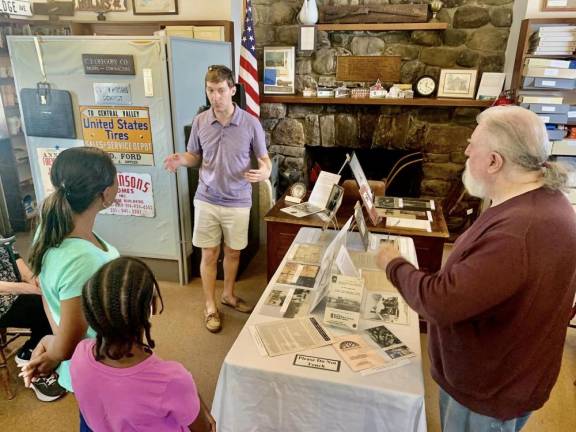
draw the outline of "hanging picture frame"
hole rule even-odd
[[[569,11],[576,11],[576,0],[542,0],[542,11],[562,11],[564,12]]]
[[[438,97],[461,98],[474,98],[477,74],[477,70],[473,69],[442,69],[440,75],[439,86],[437,94]]]
[[[123,12],[127,11],[127,0],[116,0],[112,1],[108,0],[75,0],[74,2],[76,11],[108,12]]]
[[[264,94],[295,94],[295,46],[282,46],[280,47],[264,47],[263,61],[264,65],[263,77],[264,81],[263,86],[263,90]]]
[[[132,0],[133,10],[134,15],[178,15],[178,4],[177,0]]]

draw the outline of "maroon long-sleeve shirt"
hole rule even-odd
[[[576,214],[562,193],[541,188],[510,199],[484,212],[477,220],[457,241],[445,265],[439,272],[432,274],[419,271],[402,258],[394,259],[387,267],[387,275],[411,307],[427,320],[429,325],[429,349],[432,376],[442,388],[461,404],[478,413],[502,419],[509,419],[539,408],[545,403],[558,376],[566,333],[576,288]]]

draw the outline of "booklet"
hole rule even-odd
[[[280,210],[282,211],[296,217],[303,217],[324,211],[330,202],[331,196],[334,201],[333,186],[339,183],[341,175],[330,173],[322,170],[315,184],[308,201],[306,202],[283,208]],[[337,201],[333,204],[336,205]]]
[[[382,367],[391,362],[384,357],[364,339],[362,335],[355,334],[335,338],[333,346],[336,351],[348,365],[352,371],[359,371]]]
[[[299,352],[323,346],[332,344],[333,340],[315,317],[306,317],[287,320],[284,319],[252,325],[250,330],[255,341],[261,353],[266,354],[271,357],[295,352]]]
[[[324,317],[324,323],[335,326],[350,329],[357,329],[360,318],[364,284],[363,279],[356,277],[341,275],[332,275],[328,293]]]

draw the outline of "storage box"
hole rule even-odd
[[[520,105],[536,113],[551,114],[567,114],[570,109],[570,105],[566,104],[550,104],[524,103]]]
[[[561,140],[566,136],[567,132],[566,130],[560,129],[551,129],[547,130],[548,137],[550,141],[556,141]],[[561,153],[557,153],[555,154],[559,154]]]
[[[538,116],[545,122],[543,123],[552,124],[565,124],[568,122],[568,118],[567,114],[539,114]]]
[[[552,147],[551,152],[552,155],[565,155],[576,156],[576,139],[564,139],[562,140],[556,141],[552,143]]]
[[[576,80],[572,79],[548,78],[528,77],[524,77],[523,84],[523,88],[526,89],[540,88],[561,89],[572,90],[576,88]]]

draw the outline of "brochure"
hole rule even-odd
[[[388,361],[359,334],[354,334],[334,338],[333,347],[346,363],[353,372],[376,368],[380,368],[391,362]]]
[[[356,277],[341,275],[332,275],[328,293],[324,317],[324,323],[335,326],[354,330],[358,328],[360,317],[363,294],[363,279]]]
[[[258,347],[264,349],[267,355],[271,357],[290,353],[299,352],[323,346],[332,344],[333,340],[328,333],[314,317],[306,317],[289,320],[278,320],[257,324],[251,327],[251,332]]]

